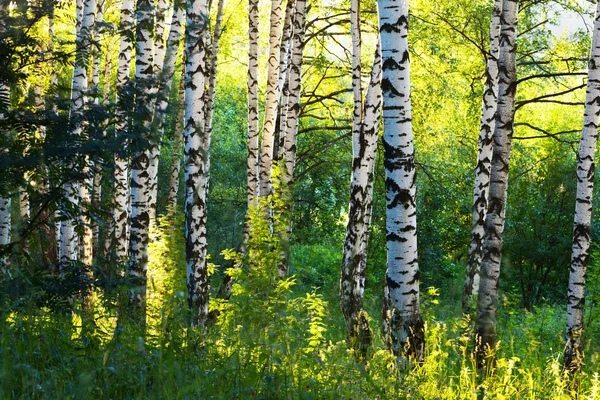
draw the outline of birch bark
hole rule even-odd
[[[181,164],[181,158],[184,124],[185,102],[185,59],[179,86],[178,97],[179,106],[174,129],[174,133],[173,150],[171,163],[168,205],[170,210],[175,210],[177,203],[177,197]]]
[[[87,70],[89,55],[89,48],[94,24],[97,5],[96,0],[86,0],[83,5],[82,18],[79,29],[77,33],[76,46],[75,64],[72,82],[70,114],[70,127],[71,135],[76,136],[81,136],[82,132],[83,112],[86,99],[87,83]],[[78,249],[78,239],[75,229],[76,221],[71,217],[64,219],[61,225],[61,238],[60,255],[61,267],[64,262],[79,260]],[[64,186],[64,194],[66,200],[76,206],[80,205],[79,192],[80,183],[74,182],[67,182]]]
[[[249,0],[249,27],[248,31],[249,39],[248,64],[248,170],[248,175],[247,179],[248,185],[248,207],[252,206],[257,199],[259,190],[258,189],[258,172],[259,164],[258,160],[259,142],[259,124],[258,81],[258,53],[259,23],[258,0]]]
[[[491,169],[492,147],[492,137],[495,126],[495,115],[498,98],[498,60],[500,36],[500,19],[502,11],[502,0],[495,0],[492,13],[490,31],[490,49],[487,56],[486,73],[486,80],[484,86],[484,90],[480,131],[478,143],[478,159],[473,196],[471,239],[469,246],[462,305],[464,314],[471,314],[475,307],[474,298],[479,289],[479,271],[482,255],[484,232],[484,226],[487,208]]]
[[[280,54],[280,45],[282,10],[282,0],[271,0],[270,29],[269,50],[269,54],[267,74],[267,88],[265,108],[265,116],[263,125],[260,157],[259,174],[259,197],[265,197],[270,193],[271,187],[271,172],[273,160],[274,140],[275,126],[276,122],[279,98]]]
[[[598,117],[600,113],[600,4],[598,2],[592,35],[592,44],[588,70],[588,77],[583,126],[577,162],[577,191],[574,222],[572,250],[568,292],[566,343],[564,355],[565,367],[573,371],[580,371],[582,364],[582,350],[583,316],[585,300],[586,271],[589,259],[592,216],[593,188],[595,165],[594,157],[598,134]]]
[[[167,47],[163,57],[164,61],[160,66],[159,72],[155,74],[157,78],[159,86],[154,115],[152,122],[152,138],[150,152],[150,164],[149,175],[150,197],[149,201],[150,213],[150,222],[154,225],[156,218],[156,211],[158,188],[158,169],[160,153],[160,144],[164,135],[164,129],[169,97],[171,90],[179,45],[182,33],[183,20],[185,17],[185,9],[184,4],[175,2],[174,7],[174,12],[167,41]]]
[[[206,71],[205,58],[205,37],[204,30],[208,28],[209,17],[207,4],[206,0],[187,0],[187,14],[185,38],[186,49],[185,112],[185,133],[184,170],[186,185],[186,248],[188,303],[192,313],[192,319],[191,323],[193,327],[204,328],[208,315],[209,294],[206,252],[206,192],[208,173],[207,168],[209,149],[204,147],[206,140],[204,129],[204,96]]]
[[[365,358],[371,339],[371,332],[363,305],[366,270],[368,238],[372,205],[372,185],[376,154],[382,98],[381,87],[381,51],[378,45],[374,58],[370,81],[364,105],[364,111],[357,112],[364,116],[356,133],[358,137],[354,138],[353,157],[353,163],[348,220],[342,264],[342,270],[340,282],[340,300],[347,327],[347,335],[350,345],[358,351],[361,357]]]
[[[386,300],[389,304],[388,319],[392,350],[399,358],[423,361],[425,338],[419,300],[419,273],[417,253],[416,189],[411,107],[409,49],[408,38],[408,0],[378,0],[379,12],[379,22],[382,51],[382,80],[384,133],[383,138],[387,213],[386,217],[387,249]]]
[[[305,43],[307,0],[296,0],[292,22],[293,27],[290,48],[290,61],[287,74],[287,94],[284,116],[284,128],[281,135],[283,144],[280,157],[285,166],[282,176],[283,188],[288,192],[286,196],[288,200],[286,214],[287,220],[285,232],[281,232],[283,249],[278,267],[278,275],[281,279],[287,275],[289,266],[289,253],[292,231],[292,194],[291,185],[293,181],[295,168],[297,134],[300,106],[302,66]]]
[[[476,329],[479,362],[481,367],[485,361],[487,367],[494,363],[494,354],[496,343],[496,316],[498,301],[498,284],[502,251],[506,206],[509,165],[515,109],[516,77],[516,38],[518,7],[518,0],[504,0],[501,21],[501,31],[500,36],[498,101],[493,139],[493,153],[492,157],[488,208],[485,223],[485,233],[481,266],[480,286],[477,304]]]
[[[134,38],[132,17],[133,13],[134,0],[123,0],[121,9],[120,26],[120,39],[117,72],[116,93],[117,97],[115,133],[118,138],[123,138],[123,148],[127,147],[126,137],[128,130],[129,101],[128,100],[130,90],[128,86],[130,72],[132,44]],[[122,261],[128,256],[128,214],[129,205],[128,161],[125,151],[115,153],[115,172],[112,199],[112,234],[114,238],[115,253],[118,260]]]
[[[131,208],[129,254],[129,265],[128,272],[134,286],[129,293],[131,310],[140,326],[145,325],[148,252],[149,236],[149,208],[148,204],[149,194],[149,151],[146,141],[149,139],[154,105],[152,98],[154,85],[152,81],[154,77],[153,69],[154,6],[152,0],[138,0],[136,10],[136,70],[135,75],[136,81],[136,98],[134,116],[134,130],[139,136],[131,162]]]

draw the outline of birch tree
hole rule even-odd
[[[206,140],[204,129],[204,118],[205,62],[205,38],[204,31],[208,26],[208,9],[206,0],[187,0],[187,13],[185,39],[186,53],[185,76],[185,132],[184,171],[186,186],[186,253],[188,297],[188,304],[192,313],[192,319],[191,323],[193,327],[204,328],[208,314],[209,289],[208,285],[206,237],[206,190],[208,174],[206,168],[208,161],[209,149],[204,147]]]
[[[482,254],[485,218],[487,210],[487,201],[490,181],[492,150],[492,137],[495,126],[495,115],[498,97],[498,59],[500,36],[500,19],[502,11],[502,0],[495,0],[491,17],[490,32],[490,47],[487,58],[481,121],[478,143],[478,160],[475,175],[475,184],[473,194],[473,201],[471,235],[469,247],[462,304],[463,313],[470,314],[474,308],[474,297],[479,289],[479,270]]]
[[[286,76],[285,93],[282,97],[281,118],[280,140],[278,159],[282,162],[284,167],[281,176],[282,184],[280,188],[286,192],[283,196],[286,200],[283,213],[280,217],[288,220],[284,222],[285,230],[277,233],[281,236],[282,249],[277,272],[280,278],[284,278],[287,274],[289,266],[289,258],[292,229],[292,211],[293,206],[291,188],[294,176],[296,157],[296,146],[300,108],[300,104],[302,69],[305,40],[307,0],[296,0],[292,17],[292,34],[289,40],[289,63],[285,64]]]
[[[83,112],[86,99],[87,83],[87,72],[90,42],[95,19],[97,5],[96,0],[85,0],[83,4],[82,19],[77,33],[76,44],[75,66],[72,80],[70,114],[70,130],[72,136],[81,136],[82,132],[82,126]],[[68,261],[78,260],[78,240],[75,228],[76,223],[74,218],[70,217],[62,221],[61,228],[60,258],[61,264]],[[74,205],[79,205],[79,184],[76,182],[67,182],[64,186],[64,195],[66,200]]]
[[[248,165],[247,177],[248,207],[250,208],[255,202],[258,196],[258,169],[259,165],[258,161],[259,141],[259,120],[258,79],[258,53],[259,23],[258,0],[249,0],[249,25],[248,30],[249,40],[248,63],[248,80],[247,84],[248,88]]]
[[[417,256],[417,229],[415,196],[416,192],[415,169],[411,108],[409,51],[408,42],[408,0],[378,0],[382,56],[382,79],[384,132],[383,137],[387,213],[386,217],[387,249],[386,301],[389,305],[384,323],[389,324],[392,351],[399,357],[423,360],[424,354],[424,326],[420,310],[419,295],[419,272]]]
[[[280,54],[280,43],[282,15],[282,0],[271,0],[269,52],[267,75],[267,83],[265,109],[265,115],[263,124],[259,171],[259,196],[265,197],[270,193],[271,187],[271,170],[273,161],[274,137],[279,98]]]
[[[184,124],[185,102],[185,59],[184,59],[178,94],[178,100],[179,106],[174,128],[173,133],[174,137],[173,142],[173,149],[171,162],[169,191],[168,202],[169,209],[175,210],[177,203],[177,197],[181,164],[181,158]]]
[[[149,139],[152,117],[153,103],[151,99],[153,95],[153,60],[154,6],[152,0],[138,0],[136,10],[136,68],[135,75],[136,83],[135,130],[140,137],[131,160],[131,214],[130,223],[129,266],[128,271],[134,286],[130,293],[130,301],[131,309],[141,327],[145,324],[146,300],[146,281],[148,258],[149,230],[149,151],[145,142]]]
[[[479,293],[477,304],[476,329],[479,362],[482,363],[487,353],[487,362],[492,362],[496,343],[496,316],[498,301],[498,282],[499,278],[505,220],[509,165],[515,110],[516,74],[516,38],[518,7],[518,0],[504,0],[501,19],[500,47],[498,63],[499,71],[498,101],[493,138],[493,151],[491,169],[488,208],[485,223],[485,232]]]
[[[379,45],[375,53],[369,86],[363,108],[362,98],[360,104],[354,103],[362,109],[354,112],[360,119],[359,126],[353,130],[353,161],[348,218],[342,263],[342,270],[340,282],[340,301],[346,324],[348,341],[359,353],[360,357],[365,357],[371,338],[371,333],[366,313],[363,308],[367,255],[368,236],[372,204],[373,177],[377,146],[380,111],[382,101],[381,84],[381,51]],[[360,80],[352,84],[360,84]]]
[[[598,117],[600,113],[600,4],[598,2],[592,34],[592,44],[588,70],[588,76],[583,125],[577,161],[577,194],[575,208],[572,251],[568,291],[566,342],[564,357],[565,367],[573,371],[580,371],[582,364],[582,350],[583,314],[585,302],[586,271],[589,259],[590,247],[593,189],[595,165],[594,157],[598,133]]]
[[[11,240],[11,230],[12,226],[11,213],[11,196],[7,193],[2,193],[0,196],[0,246],[6,246],[1,249],[3,255],[0,258],[0,274],[4,273],[9,262],[9,256],[3,251],[8,251],[8,246]],[[0,82],[0,118],[4,118],[4,113],[8,110],[10,102],[10,87],[4,82]],[[6,15],[8,11],[4,7],[0,7],[0,16]]]
[[[11,211],[11,196],[7,193],[0,193],[0,247],[0,255],[0,277],[4,274],[7,269],[10,258],[8,255],[8,246],[11,240],[11,230],[12,226]],[[6,111],[9,111],[10,105],[10,86],[5,82],[0,80],[0,119],[4,119]],[[4,30],[6,27],[4,22],[9,15],[9,9],[7,4],[0,4],[0,28],[1,26]]]
[[[97,7],[95,17],[94,25],[90,42],[91,48],[90,54],[92,57],[92,71],[90,84],[92,89],[94,104],[99,104],[98,90],[100,79],[100,68],[101,62],[100,57],[101,53],[100,44],[100,32],[96,26],[97,22],[102,22],[104,17],[104,1],[100,0],[101,2],[96,4]],[[92,273],[90,267],[93,262],[93,254],[94,232],[93,224],[88,214],[82,213],[81,219],[82,231],[82,237],[81,242],[82,246],[82,256],[81,260],[86,267],[88,275]],[[92,201],[95,165],[89,161],[89,156],[86,156],[83,170],[85,178],[83,182],[79,186],[79,196],[83,206],[89,209]],[[87,132],[83,133],[88,136]]]
[[[207,46],[205,55],[206,63],[206,88],[204,104],[205,110],[205,124],[204,128],[205,136],[204,148],[210,148],[210,142],[212,135],[213,123],[214,100],[217,83],[217,64],[219,49],[221,34],[221,28],[223,16],[224,0],[219,0],[217,6],[217,10],[213,36],[209,46]],[[208,158],[208,162],[207,171],[210,171],[210,158]],[[210,40],[210,32],[207,28],[207,40]]]
[[[150,197],[149,201],[150,213],[150,221],[153,225],[156,218],[156,207],[158,187],[157,185],[158,181],[157,177],[160,151],[160,146],[164,133],[164,129],[169,97],[172,85],[175,67],[182,31],[182,26],[185,15],[185,5],[177,0],[174,5],[174,11],[171,22],[169,34],[167,40],[166,52],[163,57],[164,61],[159,67],[155,62],[155,68],[159,68],[155,74],[157,80],[159,85],[158,94],[152,124],[152,137],[150,151],[150,160],[149,177]],[[157,57],[161,56],[157,50]],[[156,37],[160,40],[160,35]]]
[[[133,26],[132,19],[134,0],[123,0],[121,9],[120,24],[120,37],[116,89],[117,99],[115,128],[116,136],[123,139],[123,144],[127,145],[125,139],[128,128],[128,107],[127,94],[130,71],[133,36]],[[117,259],[122,260],[126,258],[128,253],[128,194],[129,190],[128,177],[128,161],[123,151],[115,153],[115,166],[112,205],[112,232]]]

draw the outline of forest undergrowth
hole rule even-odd
[[[426,321],[426,361],[403,370],[398,368],[393,355],[384,348],[378,320],[381,312],[377,307],[367,307],[374,330],[373,346],[367,360],[358,361],[345,343],[345,330],[334,287],[311,287],[293,277],[278,279],[275,272],[281,247],[279,236],[270,231],[259,207],[251,218],[253,230],[245,258],[231,250],[225,255],[234,262],[228,272],[235,280],[230,301],[211,299],[212,323],[206,332],[189,328],[189,312],[185,304],[185,257],[183,231],[172,228],[182,216],[170,214],[161,217],[155,233],[150,257],[147,324],[144,331],[134,324],[119,305],[126,294],[127,285],[124,279],[103,275],[101,270],[96,270],[94,317],[68,296],[69,276],[28,282],[26,272],[5,283],[13,287],[4,298],[0,325],[1,397],[39,399],[133,398],[272,399],[375,399],[400,398],[433,399],[519,398],[536,399],[600,398],[600,349],[593,339],[600,330],[600,325],[588,317],[585,361],[582,374],[575,378],[565,375],[562,365],[564,310],[562,306],[541,306],[532,313],[523,310],[504,299],[500,312],[498,357],[495,371],[483,377],[477,372],[468,320],[458,315],[458,300],[434,287],[423,291],[423,309]],[[213,273],[222,267],[212,265]]]

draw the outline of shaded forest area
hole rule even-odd
[[[322,2],[310,0],[0,0],[0,398],[360,398],[600,398],[598,226],[594,163],[600,111],[600,3],[575,0],[329,0]]]

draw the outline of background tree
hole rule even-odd
[[[509,165],[515,110],[516,76],[516,37],[518,6],[518,1],[512,0],[504,0],[501,21],[499,64],[499,76],[498,99],[491,170],[488,212],[486,217],[483,256],[481,267],[481,279],[477,309],[476,328],[480,362],[485,363],[488,368],[493,364],[496,341],[496,318],[498,303],[498,282],[499,278],[505,220]]]

